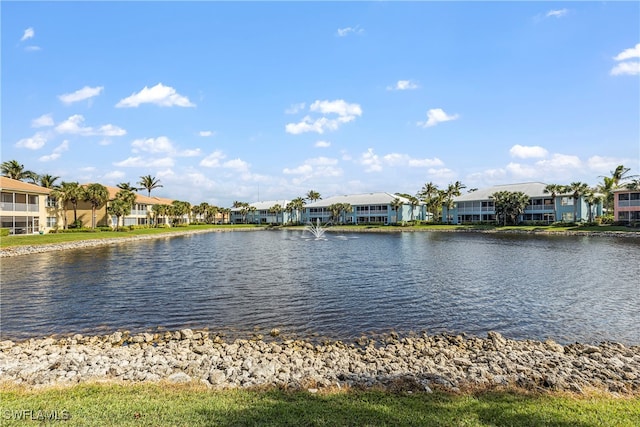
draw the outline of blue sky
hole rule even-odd
[[[1,130],[2,160],[19,160],[28,170],[56,175],[67,181],[135,184],[141,175],[154,175],[164,186],[151,194],[197,203],[204,202],[229,207],[234,200],[247,202],[296,198],[313,189],[323,196],[380,191],[415,194],[427,181],[443,186],[458,180],[470,188],[530,181],[565,184],[579,180],[595,185],[620,163],[640,173],[640,4],[636,2],[400,2],[256,2],[1,2]]]

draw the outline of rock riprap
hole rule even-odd
[[[20,342],[0,341],[0,382],[36,386],[45,386],[96,381],[202,383],[214,388],[280,387],[317,389],[323,387],[380,388],[393,390],[430,391],[435,389],[449,391],[514,387],[527,389],[581,392],[592,389],[623,394],[640,393],[640,346],[627,347],[618,343],[603,343],[599,345],[575,344],[563,346],[552,341],[519,341],[508,339],[493,331],[485,338],[462,335],[428,335],[401,337],[394,334],[375,340],[364,337],[352,343],[333,341],[316,343],[295,339],[277,339],[270,341],[237,339],[230,343],[209,332],[186,329],[174,332],[131,334],[122,331],[102,336],[75,335],[71,337],[32,339]]]

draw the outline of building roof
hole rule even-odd
[[[249,206],[254,207],[258,210],[269,210],[273,206],[278,204],[284,209],[291,200],[277,200],[273,201],[268,201],[254,202],[249,204]],[[241,208],[231,208],[231,212],[239,212]]]
[[[5,190],[22,191],[30,193],[44,194],[48,194],[53,190],[34,184],[28,183],[21,181],[12,179],[4,176],[0,176],[0,189]]]
[[[500,185],[490,187],[477,190],[454,198],[455,202],[486,200],[490,200],[490,196],[495,193],[500,191],[517,192],[522,192],[531,197],[550,197],[549,193],[544,193],[544,189],[547,184],[539,182],[527,182],[529,183],[524,183]]]
[[[333,204],[342,203],[347,203],[353,206],[374,205],[390,205],[395,198],[400,199],[405,204],[410,204],[410,201],[404,197],[384,192],[379,192],[375,193],[369,193],[350,195],[341,195],[319,200],[305,205],[306,208],[312,208],[327,207]]]
[[[137,196],[135,202],[139,204],[145,204],[149,205],[160,204],[168,205],[172,204],[173,200],[153,196],[151,197],[137,193],[133,193]],[[109,200],[112,200],[116,198],[116,195],[121,189],[117,187],[105,186],[108,191],[109,195]],[[89,184],[83,184],[84,187]]]

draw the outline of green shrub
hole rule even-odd
[[[9,236],[10,233],[10,229],[8,228],[0,228],[0,237],[4,237]]]

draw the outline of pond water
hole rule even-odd
[[[270,328],[279,328],[284,335],[349,339],[364,335],[391,332],[466,333],[483,336],[491,329],[515,339],[553,339],[561,343],[613,341],[640,345],[640,239],[595,237],[510,235],[438,232],[325,234],[325,240],[310,239],[310,233],[299,231],[260,231],[252,232],[214,232],[93,248],[44,253],[3,259],[1,264],[0,337],[17,339],[54,334],[99,334],[122,330],[138,331],[159,329],[204,328],[238,336],[251,333],[268,335]]]

